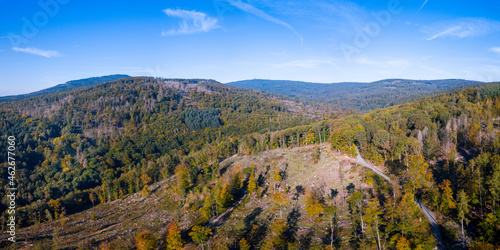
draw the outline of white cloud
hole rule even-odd
[[[11,48],[15,51],[20,52],[36,55],[41,56],[48,58],[55,57],[60,57],[61,55],[59,52],[50,50],[43,50],[35,48],[26,48],[15,47]]]
[[[162,36],[177,35],[198,33],[211,31],[220,27],[218,24],[218,19],[216,18],[210,17],[204,13],[195,11],[190,11],[178,9],[166,9],[162,11],[167,15],[171,17],[177,17],[183,20],[179,23],[179,27],[166,31],[162,31]]]
[[[500,47],[493,47],[489,49],[492,51],[500,54]]]
[[[458,19],[452,20],[435,24],[434,25],[425,27],[422,31],[431,35],[425,40],[433,40],[437,38],[443,38],[448,37],[461,38],[479,36],[489,34],[495,32],[500,31],[500,22],[483,18],[462,18]]]
[[[312,69],[325,65],[329,67],[338,68],[337,64],[335,64],[332,60],[328,59],[310,59],[308,60],[294,60],[289,62],[273,65],[276,68],[297,67],[299,68]]]
[[[293,32],[294,34],[298,36],[302,43],[303,39],[302,36],[289,24],[284,21],[274,17],[268,14],[261,10],[256,8],[250,4],[242,2],[241,0],[228,0],[229,3],[233,6],[243,11],[251,14],[268,21],[282,26]]]

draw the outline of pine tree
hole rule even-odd
[[[202,245],[202,249],[204,249],[204,244],[208,239],[212,233],[211,228],[202,226],[194,226],[192,230],[189,234],[193,241],[197,242],[197,243]]]
[[[204,204],[202,208],[200,210],[203,216],[207,221],[213,216],[212,211],[213,213],[213,208],[215,204],[214,199],[213,199],[211,194],[209,193],[208,193],[205,198]]]
[[[189,170],[187,165],[185,164],[181,164],[176,167],[175,171],[176,177],[176,190],[178,194],[184,197],[188,188],[189,188],[191,184],[189,176]]]
[[[493,157],[492,162],[494,162],[492,172],[487,181],[487,183],[489,187],[489,191],[491,195],[491,199],[493,210],[494,215],[496,215],[496,205],[499,199],[500,193],[500,157],[496,155],[496,156]],[[500,132],[499,135],[500,137]]]
[[[216,195],[216,202],[218,206],[219,213],[222,213],[226,207],[227,208],[230,205],[233,199],[233,197],[229,191],[230,191],[228,186],[227,183],[223,182],[221,187],[219,191]]]
[[[461,190],[458,195],[457,200],[458,198],[458,208],[457,206],[458,212],[458,217],[461,222],[462,236],[465,237],[464,230],[464,220],[466,220],[466,216],[469,212],[469,209],[468,198],[464,190]]]

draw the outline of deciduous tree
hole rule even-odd
[[[184,244],[181,237],[181,232],[177,223],[175,222],[171,222],[168,226],[168,232],[166,238],[166,246],[167,250],[181,250]]]
[[[439,208],[443,213],[448,214],[450,209],[452,209],[456,208],[456,204],[453,198],[453,191],[451,187],[451,183],[449,180],[445,180],[438,186],[441,190],[441,199]]]

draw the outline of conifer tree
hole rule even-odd
[[[464,219],[467,223],[466,216],[469,212],[469,209],[468,198],[464,190],[460,190],[460,191],[457,198],[458,200],[458,208],[457,206],[458,212],[458,217],[461,223],[462,235],[462,237],[465,237],[464,230]]]
[[[189,234],[189,235],[196,243],[201,244],[202,248],[203,250],[204,248],[204,244],[208,239],[212,233],[211,228],[202,226],[194,226],[192,230]]]

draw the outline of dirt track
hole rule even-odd
[[[434,236],[436,239],[438,246],[438,248],[443,250],[445,249],[444,245],[442,241],[439,225],[436,219],[434,214],[424,205],[419,202],[419,201],[415,199],[415,202],[418,206],[421,211],[425,214],[428,219],[428,220],[431,225]],[[358,151],[357,159],[358,163],[370,169],[391,183],[391,179],[381,172],[375,168],[371,166],[360,156],[359,152]]]

